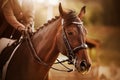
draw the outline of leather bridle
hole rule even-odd
[[[63,19],[62,22],[63,26],[62,24],[62,29],[63,35],[62,33],[63,37],[63,40],[66,47],[67,53],[67,55],[69,59],[69,63],[73,63],[73,61],[75,58],[75,53],[80,50],[83,49],[87,49],[88,47],[86,43],[82,42],[82,44],[78,46],[76,46],[76,47],[72,49],[71,45],[66,34],[64,26],[65,22],[63,25]],[[74,24],[78,27],[80,27],[81,24],[82,25],[84,24],[81,22],[73,22],[70,24]],[[81,28],[82,27],[84,26],[81,26]]]

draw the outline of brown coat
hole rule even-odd
[[[34,7],[33,0],[22,0],[22,4],[21,6],[18,0],[4,0],[2,7],[2,12],[4,16],[4,23],[0,26],[5,26],[3,27],[8,26],[10,26],[6,28],[8,29],[4,29],[6,30],[2,33],[2,37],[9,37],[11,34],[13,29],[10,29],[14,27],[14,29],[17,29],[20,24],[22,24],[26,25],[30,23],[33,23],[34,19]],[[17,33],[21,34],[17,31],[18,32],[14,34],[19,35]],[[1,31],[0,29],[1,32],[2,30],[0,27]],[[5,2],[6,1],[8,2]]]

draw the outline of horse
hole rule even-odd
[[[75,67],[77,71],[83,74],[89,70],[91,66],[91,60],[88,53],[87,52],[86,38],[87,32],[82,22],[82,17],[84,16],[85,12],[85,7],[82,7],[80,11],[79,15],[76,15],[75,11],[71,10],[67,11],[63,10],[63,9],[60,2],[59,6],[59,10],[60,16],[53,19],[47,23],[42,27],[41,27],[31,36],[30,41],[31,42],[27,42],[30,40],[23,40],[14,52],[14,54],[8,64],[7,70],[3,79],[4,80],[48,80],[49,78],[49,77],[48,73],[58,56],[60,52],[61,53],[68,57],[70,63],[72,63]]]

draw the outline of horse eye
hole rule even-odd
[[[68,35],[73,35],[73,32],[68,32]]]

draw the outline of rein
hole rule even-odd
[[[74,70],[72,69],[71,69],[66,66],[60,61],[57,59],[58,63],[60,63],[63,67],[67,69],[68,70],[61,70],[50,66],[45,62],[42,60],[41,59],[37,54],[37,53],[34,47],[29,34],[28,32],[25,32],[26,35],[25,39],[30,48],[30,49],[32,52],[32,54],[34,58],[38,63],[43,65],[49,68],[50,67],[52,69],[59,71],[66,72],[70,72]]]

